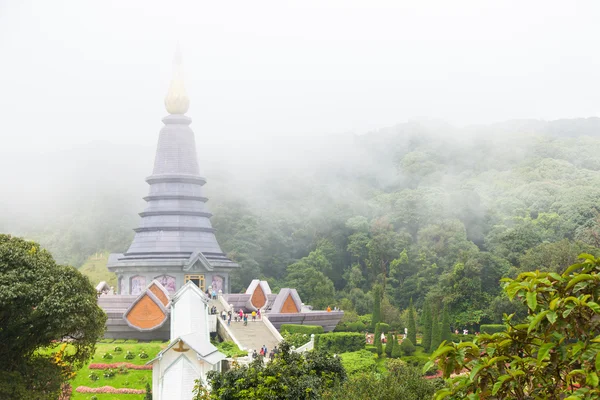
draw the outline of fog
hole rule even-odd
[[[341,159],[355,159],[355,173],[362,164],[377,163],[356,149],[355,137],[409,121],[424,120],[445,126],[447,134],[478,131],[470,126],[519,119],[553,119],[596,116],[600,107],[600,54],[596,51],[600,28],[600,4],[594,1],[452,1],[271,1],[249,2],[150,1],[0,0],[0,193],[1,219],[49,218],[70,206],[110,195],[139,202],[147,189],[142,179],[151,173],[153,152],[165,112],[163,101],[171,75],[171,62],[177,43],[182,48],[186,81],[201,167],[209,180],[209,190],[251,190],[253,183],[272,174],[292,178]],[[382,164],[380,178],[384,183],[394,171]]]

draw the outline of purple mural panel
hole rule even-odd
[[[166,275],[162,275],[155,278],[169,293],[170,294],[174,294],[176,291],[176,278],[171,276]]]
[[[213,275],[211,284],[213,291],[215,291],[218,295],[219,290],[223,290],[223,285],[224,281],[223,277],[219,276],[214,276]]]
[[[131,290],[130,294],[133,295],[139,295],[146,287],[146,278],[143,276],[135,276],[131,278]]]

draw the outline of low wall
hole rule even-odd
[[[343,311],[334,311],[330,312],[322,311],[314,311],[307,313],[286,314],[280,313],[271,313],[265,314],[274,327],[279,330],[280,326],[284,324],[313,325],[317,325],[322,326],[325,332],[331,332],[342,318],[344,314]]]

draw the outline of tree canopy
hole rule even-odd
[[[72,267],[57,265],[48,251],[44,250],[36,243],[6,235],[0,234],[0,361],[0,398],[56,398],[61,384],[68,378],[70,373],[79,368],[93,355],[96,341],[103,336],[106,316],[97,305],[97,294],[89,280]],[[63,339],[70,343],[69,351],[60,351],[60,357],[40,351]]]

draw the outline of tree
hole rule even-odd
[[[373,302],[372,325],[373,329],[381,320],[381,308],[382,290],[379,285],[375,285],[373,292]]]
[[[335,289],[332,281],[324,274],[311,265],[308,261],[312,258],[306,257],[301,260],[289,266],[288,269],[287,283],[289,287],[296,288],[301,298],[306,304],[310,304],[316,309],[325,309],[334,302]],[[318,260],[324,261],[324,257],[315,256]]]
[[[152,393],[150,383],[146,383],[146,388],[145,386],[146,392],[144,398],[144,400],[152,400]]]
[[[246,366],[237,365],[225,372],[209,371],[207,377],[211,387],[210,399],[228,400],[241,399],[320,399],[322,392],[342,383],[346,378],[346,374],[339,358],[325,352],[312,351],[302,354],[291,352],[289,344],[283,342],[280,347],[281,351],[274,360],[264,364],[263,360],[258,359]]]
[[[416,339],[416,321],[415,312],[412,299],[411,297],[409,308],[407,327],[407,337],[413,344],[417,343]]]
[[[378,323],[375,328],[374,335],[374,343],[376,347],[376,351],[379,357],[382,353],[383,352],[381,338],[381,333],[380,324]]]
[[[428,400],[432,399],[435,390],[441,386],[439,380],[431,380],[423,379],[420,371],[416,368],[408,366],[400,360],[388,359],[386,362],[389,373],[383,374],[376,372],[354,374],[346,381],[341,385],[324,393],[323,399],[334,400],[389,400],[393,399],[420,400]]]
[[[437,309],[432,309],[432,327],[431,340],[430,351],[435,351],[439,346],[441,342],[441,328],[439,318],[439,313]]]
[[[394,336],[390,331],[387,336],[387,342],[385,348],[385,352],[387,357],[391,357],[394,346]]]
[[[424,306],[422,320],[423,318],[422,329],[423,329],[422,336],[422,342],[421,344],[426,352],[430,351],[432,340],[432,314],[429,302],[426,302]]]
[[[394,343],[393,350],[391,356],[393,358],[400,358],[402,354],[401,349],[401,344],[398,343],[398,338],[399,337],[395,336],[393,338]]]
[[[450,318],[447,305],[444,305],[443,312],[442,311],[441,332],[441,341],[443,341],[450,342],[452,337],[451,335]]]
[[[416,350],[416,348],[410,339],[406,338],[402,342],[399,347],[402,352],[403,355],[407,356],[411,356]]]
[[[514,313],[505,318],[506,331],[491,335],[481,334],[474,341],[459,344],[449,343],[434,352],[425,368],[426,371],[436,360],[445,377],[465,370],[469,372],[449,379],[447,387],[439,391],[436,398],[443,399],[485,398],[510,399],[546,398],[551,399],[597,399],[600,395],[599,377],[600,371],[600,296],[598,285],[600,279],[600,259],[582,253],[583,262],[571,265],[561,276],[555,272],[528,272],[520,274],[516,279],[504,279],[506,294],[511,298],[515,297],[528,306],[528,315],[524,324],[514,321]]]
[[[49,252],[40,248],[39,244],[0,233],[0,361],[0,398],[56,398],[61,385],[94,354],[96,341],[103,336],[106,314],[97,306],[97,294],[89,280],[72,267],[57,265]],[[39,349],[51,348],[53,341],[67,339],[70,345],[67,352],[65,345],[50,354],[38,352]]]

